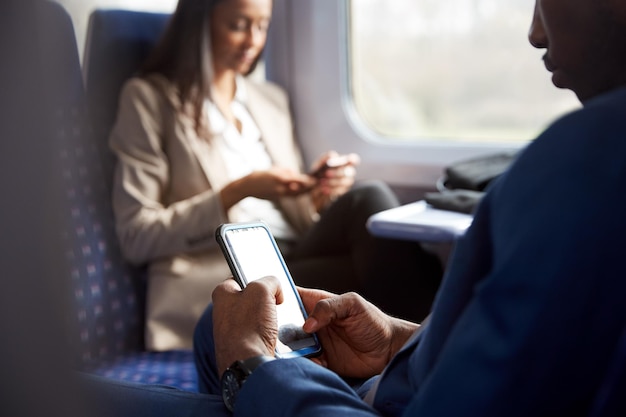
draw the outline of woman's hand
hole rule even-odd
[[[345,377],[367,378],[380,373],[394,355],[406,341],[419,325],[388,316],[376,307],[355,293],[336,295],[320,290],[298,288],[306,310],[310,313],[303,328],[308,333],[316,332],[323,347],[321,356],[311,359]]]
[[[315,180],[308,176],[285,168],[273,167],[265,171],[256,171],[246,176],[232,182],[222,189],[221,196],[225,211],[246,197],[253,197],[273,201],[286,196],[296,196],[310,190],[315,184]]]
[[[360,162],[360,157],[356,154],[352,153],[344,155],[340,155],[334,151],[330,151],[318,159],[313,165],[313,169],[310,174],[318,181],[311,191],[311,196],[317,210],[319,212],[336,199],[345,193],[353,186],[356,174],[356,167]],[[335,165],[334,161],[340,161]]]

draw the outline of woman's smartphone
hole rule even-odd
[[[242,288],[252,281],[268,276],[274,276],[280,281],[284,297],[283,303],[277,306],[278,332],[278,338],[276,346],[276,356],[283,358],[318,355],[321,351],[321,346],[316,335],[303,332],[302,327],[307,316],[299,295],[280,251],[267,225],[261,222],[241,223],[222,224],[216,231],[216,239],[228,263],[234,277]]]
[[[323,164],[315,170],[310,172],[309,175],[318,178],[320,178],[324,176],[327,170],[334,168],[336,168],[347,165],[350,161],[350,158],[346,155],[338,155],[330,158]]]

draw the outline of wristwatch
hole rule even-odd
[[[275,357],[262,355],[243,360],[236,361],[226,369],[221,378],[221,388],[223,401],[228,410],[232,412],[240,389],[247,378],[257,367],[264,363],[275,360]]]

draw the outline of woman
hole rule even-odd
[[[319,175],[305,175],[293,131],[286,94],[274,84],[253,82],[244,77],[253,70],[264,47],[271,16],[272,0],[180,0],[166,31],[139,75],[126,83],[121,94],[118,117],[109,142],[118,159],[113,196],[118,234],[125,257],[135,264],[148,264],[146,348],[160,350],[190,347],[194,325],[210,298],[214,286],[231,274],[214,240],[214,231],[221,223],[260,220],[267,222],[280,245],[297,284],[320,287],[337,292],[357,290],[388,307],[399,288],[381,283],[380,274],[390,271],[401,278],[412,269],[421,268],[425,281],[437,283],[441,272],[438,261],[415,245],[374,239],[365,231],[365,220],[373,213],[398,205],[393,193],[379,182],[353,185],[357,155],[345,155],[341,166],[321,169],[338,154],[330,151],[313,164]],[[434,290],[425,292],[425,311],[429,306]]]

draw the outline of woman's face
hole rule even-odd
[[[215,70],[218,74],[227,71],[233,71],[240,74],[247,74],[265,45],[267,36],[267,31],[271,18],[272,0],[221,0],[215,5],[210,19],[211,37],[211,44],[213,52],[213,62]]]

